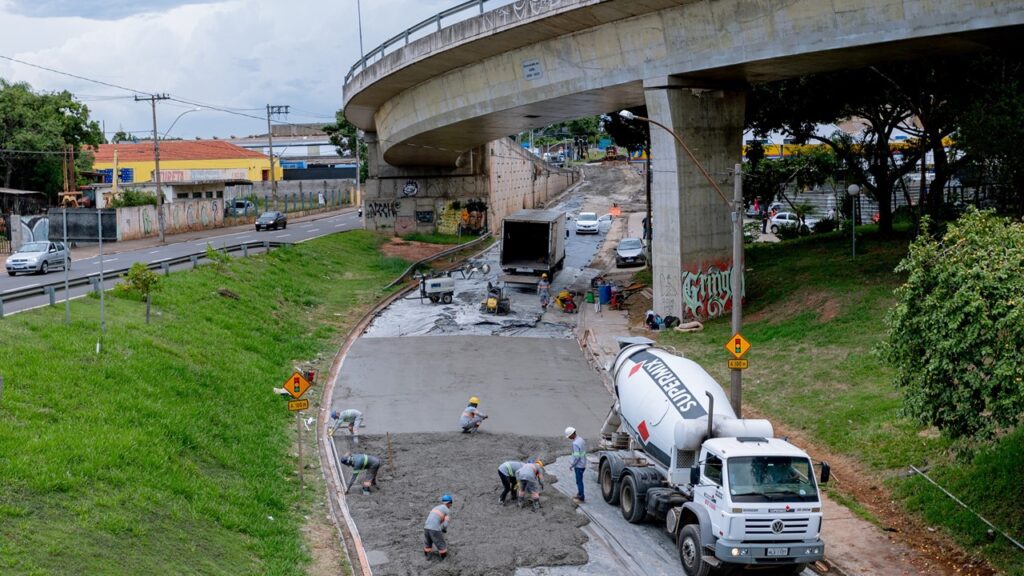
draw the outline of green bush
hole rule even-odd
[[[813,231],[816,233],[823,233],[830,232],[837,229],[838,225],[836,220],[832,218],[825,218],[818,221],[813,227]]]
[[[802,236],[799,227],[792,225],[780,225],[777,232],[775,234],[778,239],[783,240],[788,240],[798,238]]]
[[[158,201],[156,195],[140,190],[132,188],[124,188],[119,195],[112,200],[110,207],[115,208],[129,207],[151,205],[157,205]]]
[[[1024,225],[998,217],[994,213],[972,210],[950,226],[940,239],[930,236],[928,219],[922,221],[922,232],[897,270],[908,275],[907,281],[896,290],[897,304],[887,316],[888,338],[882,349],[885,357],[896,369],[895,385],[903,391],[904,411],[923,423],[936,426],[952,438],[988,438],[1002,428],[1016,427],[1024,410],[1024,230]]]
[[[146,297],[159,289],[159,284],[161,279],[160,275],[151,270],[144,264],[140,262],[135,262],[123,277],[124,281],[116,286],[116,290],[122,294],[137,296],[144,301]]]

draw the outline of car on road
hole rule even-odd
[[[256,231],[275,229],[287,229],[287,218],[284,213],[277,211],[272,211],[270,212],[263,212],[256,221],[255,225]]]
[[[773,234],[777,234],[781,228],[788,227],[798,227],[801,234],[809,234],[820,219],[809,216],[804,216],[802,223],[798,214],[794,212],[779,212],[770,220],[770,229]]]
[[[35,241],[24,244],[6,260],[6,270],[11,277],[20,272],[45,274],[55,267],[63,268],[66,264],[70,269],[70,258],[62,242]]]
[[[646,264],[646,258],[643,241],[639,238],[624,238],[618,242],[616,249],[616,267],[637,266],[641,266]]]
[[[577,216],[576,221],[575,230],[576,234],[599,234],[599,222],[596,213],[592,212],[582,212]]]

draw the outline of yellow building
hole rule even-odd
[[[160,176],[163,183],[242,180],[257,181],[270,180],[270,159],[267,155],[240,147],[221,140],[172,140],[160,142]],[[114,154],[116,150],[120,184],[153,181],[155,165],[153,142],[130,143],[103,144],[95,151],[94,170],[103,174],[105,182],[111,182],[114,168]],[[279,164],[274,163],[275,180],[282,180],[283,172]]]

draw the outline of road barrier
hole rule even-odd
[[[0,318],[5,317],[4,307],[5,303],[12,302],[42,295],[48,295],[52,306],[56,303],[56,291],[65,287],[64,279],[44,284],[0,292]],[[165,274],[169,274],[172,266],[188,263],[192,264],[194,269],[198,265],[199,260],[206,257],[206,250],[202,252],[159,260],[146,264],[150,270],[160,270]],[[263,248],[268,252],[273,248],[288,247],[290,243],[271,241],[252,241],[224,247],[217,250],[226,254],[240,251],[247,255],[250,248]],[[68,288],[90,285],[95,293],[103,289],[99,273],[95,273],[70,279],[67,284]],[[103,281],[110,279],[115,279],[127,273],[131,267],[125,267],[103,272]]]
[[[474,240],[466,243],[460,244],[422,259],[412,264],[397,278],[384,288],[388,290],[401,283],[413,272],[422,265],[447,256],[454,254],[482,243],[491,237],[491,233],[487,232]]]

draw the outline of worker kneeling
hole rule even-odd
[[[502,485],[503,489],[498,502],[501,505],[505,505],[507,496],[518,490],[518,486],[516,476],[516,472],[525,465],[519,461],[506,461],[498,467],[499,479]]]
[[[468,433],[477,431],[480,425],[488,416],[479,411],[478,407],[479,401],[478,397],[473,396],[469,399],[469,403],[461,415],[459,423],[463,433]]]
[[[544,488],[543,483],[543,462],[539,459],[533,462],[525,464],[515,472],[515,476],[518,482],[518,499],[517,504],[521,509],[525,504],[525,498],[527,493],[531,496],[532,507],[536,512],[540,507],[540,491]]]
[[[350,491],[359,476],[362,474],[362,494],[370,494],[370,487],[377,487],[376,478],[381,462],[378,457],[365,454],[343,455],[340,460],[341,464],[352,467],[352,475],[346,489],[346,494]]]
[[[424,527],[424,556],[429,559],[435,548],[441,560],[445,560],[447,553],[447,546],[444,534],[447,532],[449,513],[453,503],[453,497],[445,493],[441,498],[441,503],[433,508],[428,515]]]

